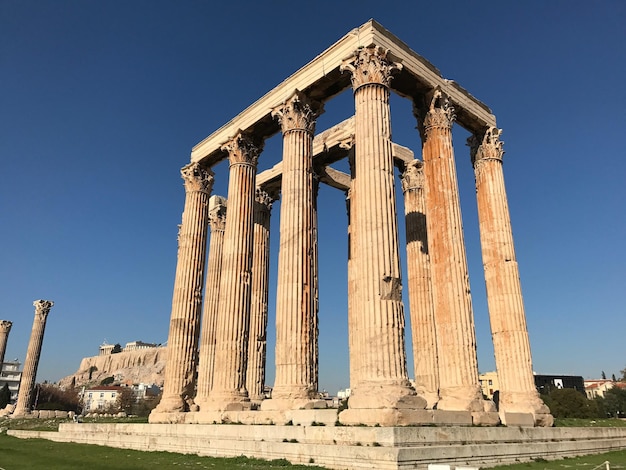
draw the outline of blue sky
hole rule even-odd
[[[33,299],[53,299],[37,379],[54,381],[77,370],[81,357],[95,355],[104,339],[111,343],[139,340],[161,343],[167,339],[176,256],[176,236],[185,197],[179,169],[189,161],[190,148],[351,30],[372,17],[492,109],[504,131],[506,181],[535,369],[539,373],[562,373],[597,378],[603,369],[609,376],[626,367],[626,294],[624,268],[626,261],[626,165],[623,138],[626,121],[626,3],[619,1],[446,2],[304,1],[226,2],[218,7],[207,1],[0,0],[0,318],[13,321],[6,357],[24,359],[33,318]],[[334,392],[349,385],[346,319],[346,219],[343,195],[326,187],[320,193],[320,388]],[[473,175],[465,140],[468,133],[456,125],[454,134],[481,372],[494,369],[477,226]],[[393,139],[419,153],[420,143],[408,101],[392,98]],[[319,132],[354,113],[350,91],[329,102],[317,126]],[[280,159],[280,135],[269,139],[259,164],[260,172]],[[272,271],[276,269],[280,203],[273,208]],[[227,195],[226,165],[218,166],[214,194]],[[270,293],[270,343],[273,339],[275,282]],[[268,383],[273,381],[273,344],[269,345]]]

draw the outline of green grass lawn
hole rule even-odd
[[[295,469],[310,469],[319,467],[292,465],[285,460],[267,461],[242,457],[232,458],[221,458],[203,457],[165,452],[146,452],[105,447],[95,445],[68,443],[60,443],[39,439],[20,439],[0,433],[0,468],[4,470],[86,470],[148,470],[182,468],[198,469],[229,470],[244,469],[248,470]]]

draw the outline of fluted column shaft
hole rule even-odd
[[[366,347],[358,347],[359,357],[350,352],[351,368],[356,367],[358,380],[352,388],[349,404],[350,408],[393,408],[404,397],[416,394],[408,382],[404,341],[404,315],[402,301],[396,210],[394,172],[388,87],[392,72],[400,66],[391,62],[383,49],[372,46],[358,51],[341,66],[351,72],[355,103],[355,157],[353,186],[354,196],[350,201],[351,218],[350,223],[351,244],[355,242],[355,249],[350,249],[354,286],[358,307],[351,312],[353,322],[359,325],[357,342]]]
[[[503,412],[525,412],[544,414],[548,412],[539,397],[535,386],[530,347],[520,283],[518,264],[516,258],[502,166],[502,143],[499,139],[501,130],[489,127],[482,136],[472,136],[468,140],[471,150],[476,180],[476,191],[480,234],[488,304],[498,378],[500,387],[499,402],[501,416],[505,417]]]
[[[188,411],[194,395],[200,320],[208,227],[208,203],[214,179],[211,171],[203,168],[197,163],[191,163],[181,169],[186,194],[182,222],[179,229],[177,262],[168,339],[168,355],[166,364],[162,399],[155,411],[163,413]]]
[[[9,334],[12,326],[12,321],[2,320],[0,322],[0,371],[3,361],[4,363],[4,358],[6,350],[8,339]]]
[[[55,302],[44,300],[38,300],[33,303],[35,307],[35,315],[22,374],[20,384],[16,406],[13,415],[16,416],[28,414],[33,403],[33,395],[38,366],[48,314]]]
[[[211,196],[209,203],[209,224],[211,232],[206,273],[206,280],[202,321],[202,328],[200,342],[197,392],[195,402],[202,409],[208,399],[212,386],[215,361],[215,343],[221,273],[223,244],[226,218],[226,199],[218,196]]]
[[[266,361],[269,283],[270,218],[273,199],[264,191],[257,188],[255,197],[253,234],[254,244],[252,266],[252,285],[250,315],[250,327],[246,384],[250,399],[259,403],[264,397]]]
[[[419,160],[415,160],[407,164],[402,176],[402,182],[404,198],[407,260],[407,272],[413,351],[415,381],[417,393],[426,399],[429,408],[433,407],[438,400],[438,392],[439,386],[438,373],[437,348],[430,268],[430,259],[428,247],[423,166]]]
[[[250,311],[253,232],[253,212],[255,193],[256,167],[260,147],[253,142],[251,137],[239,132],[233,139],[223,146],[223,150],[228,152],[230,165],[229,169],[228,208],[224,238],[220,295],[216,334],[215,364],[212,390],[207,408],[214,411],[246,407],[249,399],[246,387],[246,373]]]
[[[278,262],[276,313],[276,377],[272,396],[273,400],[288,399],[308,399],[313,397],[317,386],[317,378],[314,374],[316,327],[313,288],[313,197],[312,144],[317,112],[314,107],[302,93],[296,91],[287,101],[272,112],[280,120],[283,134],[283,166],[281,192],[280,247]]]
[[[444,94],[436,90],[430,100],[429,106],[418,111],[423,139],[423,161],[426,184],[426,204],[428,243],[430,255],[439,368],[440,398],[437,409],[449,410],[484,411],[478,377],[475,332],[465,247],[451,131],[454,118],[453,110]]]

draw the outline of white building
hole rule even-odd
[[[116,405],[118,395],[124,387],[118,386],[96,386],[84,391],[83,400],[84,406],[83,413],[96,412],[103,412]]]
[[[11,396],[11,402],[14,403],[17,399],[21,379],[22,371],[20,371],[21,363],[17,360],[2,363],[0,369],[0,390],[7,383]]]

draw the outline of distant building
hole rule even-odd
[[[351,390],[350,388],[346,388],[346,389],[339,390],[337,393],[337,398],[341,400],[349,398],[351,394]]]
[[[581,394],[586,395],[584,381],[582,376],[558,375],[535,375],[535,384],[540,394],[549,394],[552,390],[567,388],[579,391]]]
[[[535,386],[540,394],[547,394],[556,389],[570,388],[578,391],[585,395],[585,384],[582,376],[558,375],[542,375],[534,374]],[[493,371],[478,375],[482,392],[488,399],[493,399],[496,392],[499,392],[499,382],[497,372]]]
[[[104,343],[99,348],[99,355],[101,356],[108,355],[112,354],[112,350],[114,349],[115,345]]]
[[[123,388],[120,386],[98,386],[84,390],[83,401],[84,406],[83,413],[96,412],[103,412],[109,408],[115,406],[118,395]]]
[[[493,371],[478,375],[481,387],[482,393],[485,396],[490,400],[493,400],[494,393],[499,390],[499,383],[498,376],[497,372]]]
[[[595,380],[584,380],[584,385],[586,394],[588,399],[593,399],[599,397],[604,397],[606,392],[612,388],[613,388],[614,384],[613,380],[603,379],[599,379]]]
[[[141,341],[134,341],[126,344],[126,345],[123,349],[124,352],[132,351],[142,349],[156,348],[158,345],[154,343],[145,343]]]
[[[134,341],[132,342],[128,342],[124,348],[120,351],[123,352],[135,351],[137,350],[155,348],[159,346],[158,344],[154,343],[147,343],[140,341]],[[99,348],[99,356],[109,355],[113,354],[113,349],[114,351],[116,345],[112,345],[105,342]],[[120,352],[118,349],[116,352]]]
[[[22,372],[20,369],[21,363],[17,360],[2,363],[0,369],[0,390],[6,383],[11,394],[11,402],[13,403],[17,400]]]

